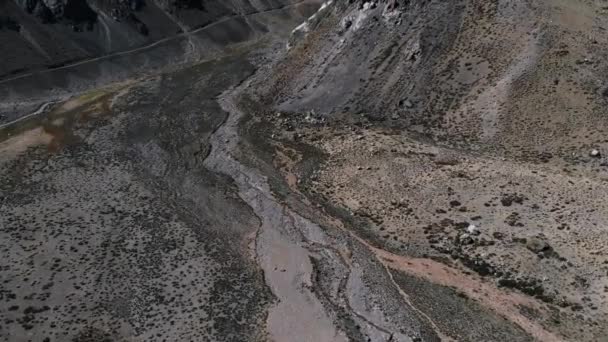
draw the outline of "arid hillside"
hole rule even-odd
[[[281,166],[288,181],[314,201],[347,222],[352,230],[367,238],[396,273],[403,271],[419,280],[406,280],[403,286],[422,292],[416,282],[425,281],[451,288],[452,294],[470,299],[516,323],[539,340],[599,341],[607,334],[608,208],[603,200],[608,194],[608,123],[605,112],[608,41],[604,34],[608,24],[608,13],[600,3],[588,1],[357,1],[332,4],[295,30],[284,58],[259,85],[251,88],[256,103],[273,106],[259,125],[276,143],[275,164]],[[463,321],[452,337],[465,340],[488,340],[488,336],[470,335]],[[443,313],[430,306],[421,310],[440,320]],[[310,158],[321,160],[320,168],[312,167]],[[454,300],[433,298],[445,304]]]
[[[0,62],[0,179],[0,301],[0,341],[88,341],[459,342],[529,341],[607,342],[608,330],[608,125],[605,108],[608,103],[608,8],[604,1],[566,0],[281,0],[111,0],[19,0],[0,3],[0,44],[11,47]]]

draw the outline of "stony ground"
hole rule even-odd
[[[248,75],[253,69],[251,65],[236,57],[222,61],[205,63],[182,71],[84,95],[57,108],[41,123],[31,122],[32,127],[17,127],[20,133],[1,142],[2,202],[1,233],[2,265],[2,339],[6,341],[73,341],[130,340],[135,336],[142,340],[244,340],[261,336],[260,321],[272,295],[264,286],[262,274],[243,252],[247,248],[240,242],[260,224],[249,208],[239,200],[228,180],[203,168],[201,164],[208,153],[210,133],[227,118],[214,100],[220,90]]]
[[[452,287],[466,298],[472,297],[508,317],[523,315],[552,330],[563,333],[568,339],[581,338],[592,341],[606,333],[607,305],[606,275],[608,260],[604,230],[608,213],[604,201],[598,201],[607,191],[604,179],[605,173],[596,173],[590,164],[586,169],[564,171],[565,165],[519,163],[439,147],[417,141],[406,135],[388,131],[380,131],[353,126],[352,130],[318,127],[296,131],[300,141],[316,146],[326,155],[324,165],[306,178],[307,173],[292,166],[291,177],[300,179],[298,187],[324,205],[338,206],[343,214],[354,222],[353,229],[363,236],[367,236],[375,247],[398,255],[436,261],[457,270],[457,275],[430,271],[422,276],[434,282]],[[278,165],[298,164],[297,153],[283,160]],[[419,275],[414,266],[405,265],[406,272]],[[479,282],[463,281],[463,273]],[[490,300],[502,297],[500,307]],[[292,147],[294,143],[287,135],[285,144]],[[591,165],[602,162],[587,156]]]
[[[537,340],[600,340],[607,335],[607,255],[605,237],[608,209],[603,201],[608,173],[605,140],[603,77],[605,69],[602,31],[606,24],[603,7],[593,2],[405,2],[361,1],[326,12],[322,21],[310,20],[298,35],[294,46],[260,87],[258,101],[274,104],[256,126],[273,141],[274,164],[283,171],[286,182],[348,225],[359,236],[366,239],[389,263],[386,267],[402,272],[395,276],[397,283],[420,295],[421,310],[444,325],[439,303],[451,307],[464,297],[518,325]],[[459,329],[443,326],[456,340],[484,340],[488,337],[463,336],[464,324]],[[442,290],[422,281],[449,287]],[[506,340],[495,335],[488,340]]]
[[[369,1],[327,2],[313,17],[286,35],[234,45],[209,59],[127,79],[49,104],[31,116],[0,128],[0,303],[0,339],[7,341],[603,341],[608,334],[608,253],[606,249],[608,156],[605,143],[604,39],[605,9],[594,1]],[[267,23],[286,19],[268,16]]]

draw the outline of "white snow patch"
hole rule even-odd
[[[333,4],[333,0],[331,0],[323,3],[317,12],[310,17],[309,20],[314,20],[318,14],[324,10],[328,7]]]
[[[332,5],[334,1],[333,0],[329,0],[329,1],[324,2],[316,12],[305,21],[301,24],[292,30],[291,34],[293,35],[298,33],[302,33],[305,35],[310,32],[310,22],[315,19],[319,13],[323,11],[331,5]],[[292,47],[292,45],[288,42],[285,49],[290,50]]]
[[[310,28],[310,27],[307,21],[304,22],[295,28],[292,32],[292,34],[299,33],[297,32],[302,32],[306,33],[309,32]]]
[[[310,27],[309,23],[316,18],[319,13],[320,13],[332,4],[333,4],[333,0],[331,0],[323,3],[317,11],[304,22],[294,29],[292,32],[293,33],[301,31],[305,32],[305,33],[310,31]]]

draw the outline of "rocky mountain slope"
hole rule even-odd
[[[297,2],[292,0],[253,1],[249,0],[218,1],[155,0],[9,0],[0,2],[0,23],[6,23],[0,25],[0,43],[4,48],[3,62],[0,68],[0,79],[34,70],[57,67],[77,61],[143,46],[183,32],[187,32],[200,28],[231,16],[244,15],[280,8]]]
[[[602,1],[457,0],[234,1],[31,1],[3,2],[0,33],[11,43],[49,54],[37,62],[6,56],[18,69],[0,81],[0,153],[0,219],[1,281],[0,339],[7,341],[166,341],[181,340],[240,341],[472,341],[605,341],[608,334],[608,205],[608,145],[605,115],[608,12]],[[66,51],[81,51],[81,56],[73,59]]]
[[[605,110],[606,38],[602,35],[608,24],[604,6],[596,2],[478,1],[353,1],[337,2],[295,30],[286,56],[262,83],[254,86],[254,99],[273,108],[258,127],[271,126],[267,131],[279,151],[275,161],[287,171],[286,179],[297,179],[296,187],[349,223],[352,229],[369,238],[377,248],[392,253],[390,267],[431,282],[449,286],[518,324],[535,338],[598,341],[607,334],[608,319],[606,230],[608,210],[601,198],[607,193],[608,170]],[[416,272],[416,263],[401,258],[432,259],[456,271],[451,275],[436,275],[438,265],[426,264],[427,272]],[[473,336],[457,329],[457,340],[494,340],[488,336]],[[314,156],[323,160],[320,168],[312,169],[308,160]],[[464,282],[458,272],[463,272],[481,283]],[[428,315],[442,315],[429,307]]]

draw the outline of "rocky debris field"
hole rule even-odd
[[[35,27],[47,33],[69,29],[70,47],[108,26],[112,38],[114,25],[133,25],[133,16],[142,23],[137,35],[154,36],[146,15],[161,12],[171,29],[157,27],[163,35],[183,34],[180,39],[52,70],[52,77],[38,70],[1,83],[15,92],[37,78],[42,93],[33,98],[23,92],[0,105],[6,111],[28,103],[43,103],[27,116],[15,110],[0,128],[0,303],[0,338],[4,341],[459,341],[604,341],[608,335],[608,205],[608,147],[605,135],[606,8],[594,1],[371,0],[290,2],[286,1],[58,1],[3,2],[12,12],[0,15],[0,37],[17,42]],[[154,55],[156,69],[130,75],[108,67]],[[214,53],[181,58],[191,46],[214,46]],[[94,83],[102,70],[114,70],[112,81]],[[88,87],[72,85],[74,75],[90,76]],[[206,25],[221,25],[225,17],[232,24],[207,32]],[[206,35],[202,40],[190,34],[199,29]],[[166,58],[175,46],[179,59]]]

